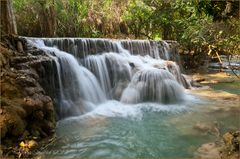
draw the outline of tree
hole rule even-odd
[[[12,1],[10,0],[1,0],[1,26],[1,35],[8,34],[13,35],[18,35],[16,22],[15,18],[12,5]],[[23,46],[21,42],[22,41],[16,41],[16,47],[19,52],[22,52],[23,50]],[[1,39],[2,41],[2,36]]]
[[[18,27],[18,31],[19,35],[30,36],[37,36],[52,37],[56,35],[56,5],[57,1],[53,0],[14,0],[13,3],[14,10],[15,12],[16,20]]]
[[[51,37],[55,36],[56,28],[55,29],[56,24],[56,20],[55,15],[56,17],[55,4],[55,0],[41,0],[37,2],[40,4],[41,8],[40,14],[44,15],[42,16],[40,16],[40,23],[41,29],[45,37],[46,36]]]
[[[12,1],[10,0],[1,0],[1,35],[6,34],[17,34],[17,29],[14,13],[13,14]]]

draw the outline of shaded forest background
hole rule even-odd
[[[204,54],[216,51],[221,54],[240,54],[240,11],[239,9],[240,1],[236,0],[218,1],[196,0],[189,1],[181,0],[91,0],[13,0],[13,7],[18,28],[18,35],[40,37],[74,37],[119,38],[144,39],[155,39],[174,40],[178,42],[183,50],[193,54]]]

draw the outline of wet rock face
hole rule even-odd
[[[235,131],[237,132],[228,132],[223,135],[223,139],[226,147],[226,150],[230,152],[229,153],[237,152],[240,153],[240,131]]]
[[[17,139],[21,138],[21,139],[34,137],[41,138],[48,136],[53,133],[55,126],[55,115],[53,101],[47,94],[51,92],[49,85],[53,83],[51,83],[51,76],[47,75],[49,74],[51,69],[46,68],[52,66],[52,60],[47,56],[43,54],[36,53],[35,55],[28,53],[26,50],[22,53],[14,51],[8,47],[1,45],[0,48],[1,52],[0,54],[1,60],[0,64],[1,68],[1,103],[0,114],[1,144],[8,146],[12,144],[17,142]],[[49,88],[46,92],[46,88],[49,87]],[[32,49],[31,52],[35,52]],[[40,52],[37,49],[36,52]],[[43,84],[46,84],[43,88]]]

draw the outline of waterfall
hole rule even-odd
[[[106,52],[111,52],[120,53],[122,48],[127,50],[132,54],[137,55],[141,55],[143,56],[148,55],[154,58],[160,59],[171,60],[170,49],[170,48],[169,44],[164,41],[144,40],[112,40],[108,39],[92,38],[41,38],[45,45],[50,47],[54,47],[55,46],[61,50],[65,51],[69,53],[70,53],[76,57],[82,58],[87,56],[90,55],[100,54]],[[29,38],[27,39],[32,40],[37,39],[35,38]],[[172,55],[175,56],[179,56],[176,54]],[[121,47],[118,47],[120,43]]]
[[[87,69],[79,64],[77,60],[72,55],[53,47],[46,47],[42,40],[34,40],[34,42],[29,42],[33,45],[43,50],[54,59],[57,67],[58,80],[59,86],[59,93],[57,100],[58,106],[57,110],[60,117],[63,117],[71,115],[76,115],[84,113],[94,109],[94,104],[98,104],[106,101],[106,97],[101,88],[95,76]]]
[[[123,103],[134,104],[144,102],[154,102],[167,104],[180,102],[184,100],[184,88],[190,88],[189,82],[182,75],[178,66],[174,61],[168,61],[175,56],[171,54],[170,47],[167,42],[161,41],[135,40],[120,40],[98,39],[74,38],[27,38],[29,44],[45,51],[49,56],[53,58],[57,66],[58,82],[58,88],[55,92],[59,92],[57,98],[55,99],[57,107],[57,112],[61,118],[69,116],[83,114],[93,109],[108,100],[117,100]]]

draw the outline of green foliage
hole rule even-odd
[[[148,37],[148,31],[150,30],[153,18],[152,20],[151,16],[152,16],[154,11],[151,7],[147,5],[141,0],[135,0],[131,2],[130,2],[127,9],[123,15],[123,20],[125,20],[130,30],[135,36],[137,38],[142,37],[140,36],[144,35]]]
[[[216,1],[201,0],[203,1],[199,1],[196,6],[197,8],[198,13],[204,13],[213,17],[213,21],[217,21],[226,20],[233,17],[238,18],[239,18],[239,1],[237,0],[232,0],[218,1],[214,0]]]
[[[46,24],[48,29],[53,24],[54,36],[88,37],[132,38],[151,39],[161,39],[174,40],[178,41],[183,49],[198,54],[209,52],[209,48],[213,48],[221,53],[228,54],[240,54],[240,48],[239,44],[240,38],[240,25],[238,17],[239,5],[234,1],[221,1],[195,0],[191,1],[179,0],[172,1],[160,0],[14,0],[14,8],[16,15],[19,33],[26,36],[50,36],[46,30]]]

